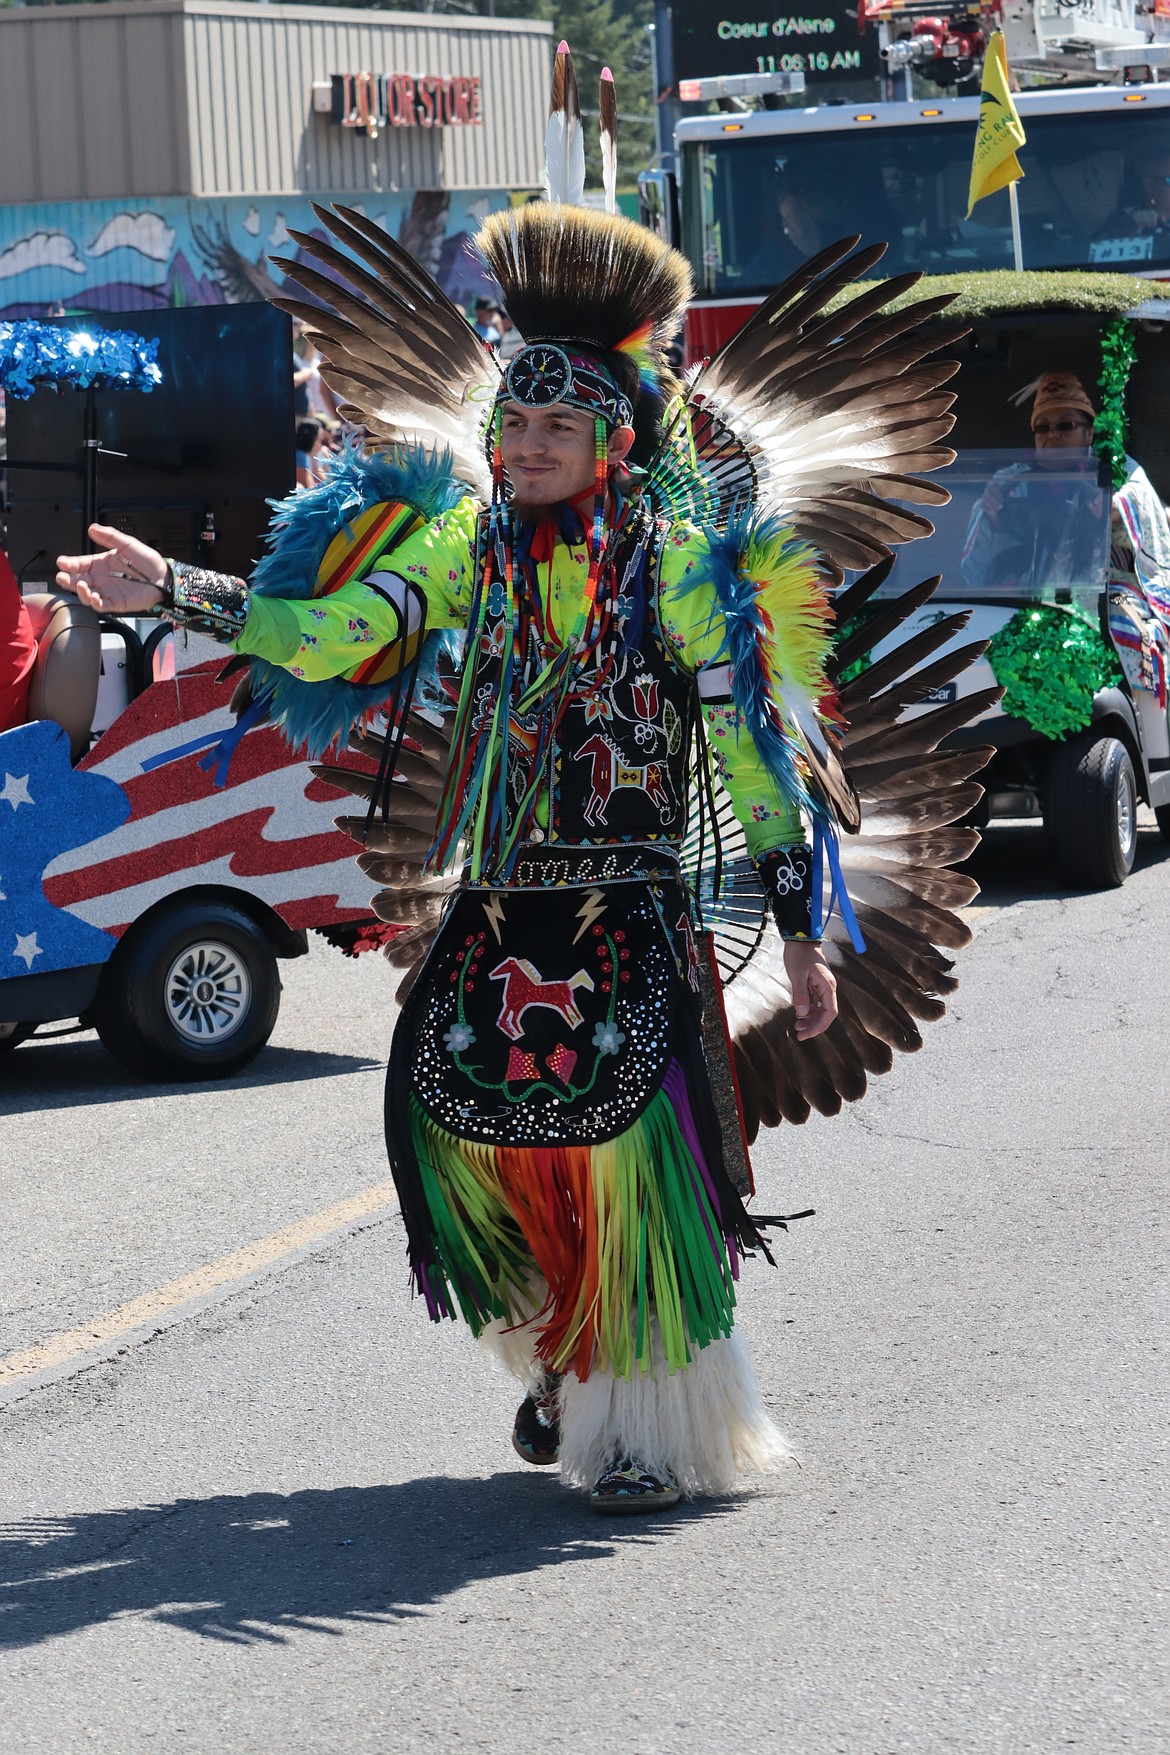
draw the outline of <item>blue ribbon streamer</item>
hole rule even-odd
[[[813,869],[812,876],[814,909],[811,935],[815,938],[822,936],[832,917],[835,908],[839,911],[855,952],[863,955],[867,948],[849,895],[840,864],[839,839],[834,825],[825,826],[817,817],[813,827]],[[830,900],[822,921],[818,921],[823,892],[823,864],[826,850],[830,869]]]
[[[214,768],[213,785],[221,790],[227,783],[231,760],[244,736],[265,718],[270,703],[266,696],[252,702],[231,727],[221,732],[212,733],[143,760],[140,764],[142,771],[148,772],[202,751],[207,751],[199,765],[202,770],[210,771]]]

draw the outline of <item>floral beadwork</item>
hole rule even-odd
[[[616,1027],[613,1023],[599,1022],[595,1028],[592,1040],[593,1045],[601,1055],[616,1054],[626,1039],[625,1033]]]

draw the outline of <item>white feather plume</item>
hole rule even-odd
[[[549,116],[546,131],[545,193],[550,202],[578,206],[583,201],[585,180],[585,150],[579,93],[568,45],[561,41],[555,59]]]
[[[600,77],[600,94],[599,109],[601,158],[605,211],[612,215],[617,213],[617,111],[616,94],[612,72],[605,66]]]

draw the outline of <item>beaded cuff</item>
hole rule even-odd
[[[243,631],[250,605],[250,590],[243,580],[194,565],[169,560],[167,578],[163,588],[162,611],[174,623],[226,642],[233,640]]]
[[[812,937],[812,851],[808,844],[775,849],[754,862],[782,939],[818,943],[821,939]]]

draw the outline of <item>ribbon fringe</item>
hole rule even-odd
[[[492,1319],[527,1321],[529,1288],[536,1277],[548,1283],[548,1299],[535,1318],[538,1355],[549,1369],[585,1379],[595,1367],[621,1377],[652,1370],[652,1316],[656,1318],[665,1362],[671,1371],[687,1367],[695,1350],[731,1333],[739,1262],[735,1240],[720,1225],[714,1186],[702,1154],[681,1067],[676,1062],[638,1122],[611,1141],[587,1147],[505,1147],[458,1139],[430,1121],[412,1096],[410,1104],[411,1144],[420,1172],[430,1224],[431,1260],[415,1264],[415,1279],[435,1320],[460,1314],[478,1334]]]

